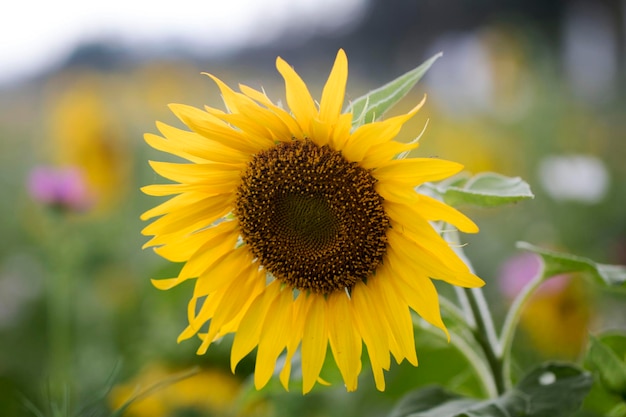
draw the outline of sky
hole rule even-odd
[[[139,0],[80,1],[76,0],[25,0],[6,3],[0,18],[0,83],[5,83],[36,74],[48,67],[63,61],[78,45],[91,41],[106,39],[141,48],[153,49],[166,42],[175,41],[183,45],[192,52],[206,51],[221,52],[243,46],[270,42],[289,29],[291,35],[307,36],[313,32],[338,28],[364,12],[367,0],[178,0],[166,2]]]

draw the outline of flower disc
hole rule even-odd
[[[340,153],[325,146],[320,147],[309,141],[294,141],[281,143],[256,155],[249,164],[238,189],[235,212],[240,224],[243,238],[265,269],[281,281],[300,290],[324,294],[350,287],[363,280],[375,270],[386,251],[386,232],[389,226],[389,220],[383,208],[383,200],[374,189],[376,181],[369,171],[344,159]]]

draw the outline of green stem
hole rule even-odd
[[[522,309],[528,299],[544,280],[543,269],[529,282],[525,286],[522,291],[515,299],[508,312],[504,322],[499,344],[501,348],[497,355],[502,358],[503,366],[503,371],[506,381],[511,381],[511,368],[510,364],[511,350],[516,328],[519,322]]]
[[[474,329],[476,326],[474,314],[470,306],[468,298],[463,288],[454,286],[454,288],[458,301],[461,306],[461,309],[463,313],[463,318],[465,322],[470,328]]]
[[[481,347],[491,371],[498,395],[504,394],[508,388],[508,384],[505,377],[500,345],[493,322],[492,316],[482,291],[480,288],[465,288],[462,290],[457,290],[459,301],[462,305],[466,313],[466,320],[469,326],[471,326],[476,340]],[[444,233],[444,238],[451,246],[455,252],[466,264],[471,271],[474,272],[472,265],[459,244],[458,231],[451,229]]]
[[[489,367],[482,356],[478,352],[460,333],[450,330],[450,343],[454,345],[457,349],[466,359],[468,363],[473,369],[478,379],[482,384],[485,394],[490,397],[497,397],[497,389]],[[432,326],[427,324],[423,320],[417,319],[414,315],[413,320],[414,326],[418,326],[422,329],[438,337],[442,337],[442,333]],[[472,339],[472,335],[468,335],[468,339]]]
[[[495,331],[492,318],[488,308],[481,289],[477,288],[463,289],[466,295],[475,320],[474,336],[483,350],[492,374],[498,395],[504,394],[507,389],[507,383],[505,378],[503,362],[500,354],[500,346],[495,335]]]
[[[474,328],[474,324],[469,322],[467,313],[465,309],[460,309],[450,300],[446,297],[442,296],[439,300],[440,307],[441,311],[446,313],[448,315],[455,321],[461,323],[466,323],[470,328]]]
[[[71,228],[66,222],[66,218],[52,217],[48,223],[48,240],[46,248],[49,256],[49,267],[50,275],[47,280],[46,293],[47,300],[48,364],[49,379],[51,400],[58,404],[65,404],[68,391],[72,389],[71,383],[73,371],[72,354],[73,356],[72,339],[74,292],[74,274],[76,274],[77,260],[80,251]]]

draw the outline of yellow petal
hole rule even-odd
[[[301,294],[294,300],[293,307],[293,318],[291,326],[291,332],[287,346],[287,353],[284,366],[280,374],[280,381],[284,388],[288,391],[289,387],[288,385],[290,376],[292,359],[302,339],[304,329],[304,325],[307,319],[309,303],[305,294]]]
[[[430,278],[442,280],[454,285],[465,287],[478,287],[484,285],[484,281],[479,278],[470,272],[468,268],[458,256],[451,257],[447,257],[442,254],[446,252],[438,252],[432,251],[416,241],[409,231],[403,234],[399,234],[401,240],[406,246],[398,248],[398,253],[402,253],[408,263],[412,263],[414,268]]]
[[[392,222],[392,227],[396,227],[395,232],[400,233],[414,240],[420,247],[425,249],[434,254],[435,258],[439,259],[441,263],[452,270],[461,271],[468,271],[468,267],[458,256],[443,239],[438,232],[415,208],[416,204],[403,204],[385,201],[384,206],[386,211]]]
[[[292,68],[282,58],[277,58],[276,67],[285,80],[286,96],[287,102],[289,107],[299,124],[305,134],[308,132],[311,120],[317,117],[318,113],[313,100],[305,83]]]
[[[141,188],[146,194],[153,195],[163,190],[168,193],[172,190],[187,192],[195,191],[210,194],[215,194],[234,193],[239,185],[241,176],[240,172],[245,166],[236,167],[236,166],[221,164],[180,164],[150,161],[150,164],[158,174],[166,178],[183,184],[176,184],[154,185]]]
[[[144,139],[148,145],[157,150],[177,156],[195,163],[203,163],[208,161],[199,155],[204,155],[204,151],[187,146],[181,146],[175,142],[153,134],[148,133],[144,135]]]
[[[223,325],[231,321],[240,314],[245,311],[246,307],[250,305],[253,299],[260,293],[254,290],[258,287],[259,276],[256,273],[257,265],[251,265],[246,268],[242,268],[241,272],[238,276],[234,277],[224,290],[219,303],[215,303],[215,309],[211,314],[212,318],[210,324],[206,337],[207,342],[206,347],[214,340],[217,335],[223,334],[222,329]],[[197,316],[196,320],[189,322],[192,324],[201,318]],[[207,297],[206,305],[213,294]],[[200,325],[204,324],[205,320],[198,323]]]
[[[477,233],[479,230],[477,225],[469,218],[454,208],[431,197],[424,195],[419,195],[419,204],[414,207],[426,220],[444,221],[455,226],[464,233]]]
[[[335,123],[339,117],[343,106],[345,90],[348,76],[348,63],[346,55],[344,51],[339,49],[337,56],[329,77],[324,87],[320,104],[319,119],[324,122],[331,124]]]
[[[200,184],[154,184],[142,187],[141,191],[145,194],[152,196],[156,196],[160,197],[165,196],[179,195],[183,193],[187,193],[204,194],[204,196],[219,194],[232,194],[236,189],[237,183],[207,184],[198,183]]]
[[[264,105],[276,115],[287,128],[291,136],[284,138],[277,137],[278,140],[290,140],[293,138],[304,139],[301,127],[293,117],[285,110],[271,102],[264,93],[258,91],[244,85],[239,85],[242,92],[251,98]]]
[[[208,197],[206,194],[200,193],[185,193],[171,198],[163,203],[143,213],[139,218],[143,221],[166,214],[166,213],[180,209],[190,205],[196,204],[203,199]]]
[[[344,148],[346,143],[350,140],[351,136],[350,136],[352,120],[352,113],[345,113],[340,115],[335,125],[331,135],[330,142],[331,147],[336,150],[340,150]]]
[[[198,312],[197,310],[198,297],[192,297],[192,298],[188,305],[188,318],[189,324],[185,330],[178,336],[177,343],[179,343],[188,339],[199,332],[203,325],[210,320],[215,312],[217,307],[223,299],[224,295],[224,291],[212,294],[208,298],[207,296],[201,304],[202,306]],[[203,342],[198,349],[199,354],[205,353],[209,346],[212,340],[208,338],[206,334],[202,337]]]
[[[259,341],[262,327],[267,315],[267,312],[271,303],[278,295],[280,284],[276,279],[266,287],[265,291],[257,296],[244,316],[235,335],[231,351],[231,369],[233,374],[237,365],[246,355],[252,351]]]
[[[184,262],[190,259],[201,247],[206,246],[210,247],[220,245],[226,237],[232,235],[236,236],[239,234],[234,232],[237,227],[237,222],[233,221],[223,221],[217,225],[188,235],[179,240],[169,240],[166,245],[161,246],[154,249],[159,255],[173,262]]]
[[[202,73],[205,75],[209,76],[217,85],[222,95],[225,104],[230,112],[234,113],[239,112],[239,106],[248,102],[248,104],[251,100],[247,97],[234,91],[218,78],[213,75],[209,73]]]
[[[199,328],[193,328],[189,326],[178,336],[177,343],[178,343],[191,337],[198,332]],[[189,313],[193,310],[194,314],[197,308],[198,298],[193,298],[189,301],[187,311],[188,309],[188,318],[192,315]]]
[[[417,366],[417,360],[412,320],[408,306],[404,301],[402,297],[395,293],[394,289],[391,283],[395,278],[387,265],[383,265],[377,269],[377,275],[368,280],[368,286],[372,289],[371,293],[378,297],[378,303],[381,307],[380,311],[386,316],[387,320],[392,336],[395,340],[401,353],[401,359],[406,358],[412,365]]]
[[[264,322],[257,353],[254,381],[256,389],[260,389],[266,385],[273,373],[279,355],[286,347],[291,331],[293,308],[293,296],[291,288],[283,288],[276,299],[272,303],[269,308],[267,314],[268,319]]]
[[[249,294],[246,302],[237,315],[236,315],[222,326],[220,333],[222,335],[229,333],[236,332],[243,317],[256,297],[265,290],[266,282],[266,275],[265,271],[259,269],[257,264],[253,264],[250,268],[250,275],[251,273],[249,288],[248,290]]]
[[[331,126],[317,119],[312,119],[310,126],[310,138],[312,142],[321,147],[323,146],[328,145],[332,130]]]
[[[222,257],[237,252],[237,255],[231,255],[239,257],[242,251],[234,249],[238,238],[237,233],[225,232],[217,234],[194,253],[186,263],[178,275],[182,278],[193,277],[197,277],[207,272],[215,265],[221,262],[226,263],[226,259],[222,261]]]
[[[200,201],[196,204],[169,213],[157,219],[143,229],[142,232],[145,235],[157,235],[171,233],[187,234],[211,225],[214,221],[228,213],[231,208],[231,198],[220,194],[216,196],[210,196]]]
[[[390,187],[397,186],[399,182],[402,185],[416,186],[425,182],[441,180],[457,173],[464,167],[460,164],[435,158],[405,158],[407,159],[393,160],[374,170],[374,176],[382,182],[388,182]]]
[[[242,136],[247,137],[250,141],[254,137],[254,142],[258,144],[256,150],[251,152],[251,153],[272,145],[273,144],[271,131],[268,125],[258,122],[259,118],[257,114],[250,112],[244,113],[235,113],[231,114],[222,112],[216,109],[209,107],[205,107],[206,111],[216,116],[221,120],[226,122],[230,125],[239,129]],[[268,110],[263,110],[268,115],[272,115]],[[261,110],[260,106],[256,106],[257,110]],[[258,117],[252,117],[252,114],[254,114]]]
[[[196,164],[183,164],[167,162],[148,161],[153,170],[163,177],[181,183],[209,183],[215,181],[223,182],[236,180],[240,175],[240,171],[246,167],[245,163],[235,164],[212,163]]]
[[[394,248],[389,249],[386,261],[394,274],[394,279],[389,281],[399,295],[400,293],[411,308],[430,324],[439,328],[444,331],[449,339],[449,334],[442,320],[440,310],[437,291],[431,280],[429,278],[413,268],[408,264],[401,262],[405,259],[395,253]]]
[[[308,297],[310,303],[307,314],[307,318],[304,327],[302,342],[302,362],[303,384],[303,394],[308,393],[313,387],[320,374],[321,370],[326,354],[328,342],[327,308],[326,301],[322,295],[310,294]]]
[[[423,99],[421,103],[406,114],[389,118],[385,120],[365,124],[361,126],[353,132],[350,140],[342,151],[345,157],[350,161],[361,162],[365,156],[374,146],[379,145],[386,144],[396,137],[402,127],[410,118],[414,116],[424,103]]]
[[[348,391],[355,391],[357,388],[358,378],[361,368],[362,341],[360,336],[356,330],[356,325],[352,316],[352,310],[349,304],[350,300],[345,292],[337,291],[328,296],[329,336],[329,341],[334,358],[343,378],[345,384]]]
[[[191,106],[179,104],[171,104],[169,107],[176,116],[192,130],[208,140],[217,143],[232,151],[236,151],[234,155],[247,155],[255,153],[268,145],[267,138],[246,135],[241,132],[234,129],[222,120],[214,115]]]
[[[358,330],[367,348],[374,377],[377,389],[383,391],[385,386],[384,377],[382,370],[384,369],[388,370],[390,365],[388,333],[385,325],[372,307],[374,302],[366,284],[359,282],[354,287],[351,294],[353,313]]]
[[[176,286],[185,281],[187,280],[185,279],[179,279],[177,276],[176,278],[158,279],[152,279],[151,282],[157,289],[164,290],[168,290]]]
[[[402,153],[407,153],[419,147],[419,142],[403,143],[392,141],[386,143],[373,146],[367,150],[367,152],[360,163],[360,166],[366,169],[374,169],[383,165],[393,159],[398,155]]]
[[[233,250],[225,251],[225,254],[216,259],[209,255],[205,256],[203,252],[191,258],[184,267],[180,274],[201,271],[200,279],[197,282],[194,295],[206,295],[226,286],[240,274],[243,265],[245,266],[252,265],[253,256],[248,247],[244,245]],[[205,263],[198,262],[194,262],[192,271],[188,272],[184,269],[192,260],[196,261],[196,258],[205,260]],[[215,253],[222,248],[228,248],[231,242],[225,242],[219,248],[211,251]]]
[[[177,278],[173,279],[156,280],[152,280],[153,285],[157,288],[163,290],[169,289],[191,278],[194,278],[199,276],[208,269],[212,268],[214,264],[220,262],[225,254],[233,251],[237,240],[237,234],[233,234],[228,232],[223,233],[221,231],[209,237],[205,244],[196,251],[196,254],[191,256],[180,272]]]

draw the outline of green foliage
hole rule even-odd
[[[555,363],[547,363],[533,370],[524,377],[514,389],[495,399],[481,400],[466,398],[437,387],[431,387],[411,392],[402,400],[398,404],[388,417],[504,417],[517,416],[540,417],[568,417],[579,408],[584,397],[591,387],[592,379],[590,374],[571,365]]]
[[[622,331],[609,331],[589,337],[589,347],[584,360],[584,366],[594,374],[594,384],[589,394],[585,399],[583,408],[594,415],[612,417],[626,417],[626,334]]]
[[[351,102],[346,111],[354,113],[353,128],[372,122],[381,118],[384,114],[405,96],[407,95],[414,86],[423,76],[436,60],[443,55],[438,53],[416,68],[410,71],[390,82],[358,98]]]
[[[453,206],[471,205],[481,207],[494,207],[514,203],[534,197],[529,185],[519,177],[508,177],[500,174],[489,172],[481,173],[469,178],[456,178],[452,181],[448,182],[444,182],[431,187],[432,190],[441,196],[446,203]]]
[[[615,351],[600,339],[592,336],[590,339],[590,348],[587,355],[587,359],[590,365],[597,370],[602,384],[608,391],[621,396],[626,399],[626,357],[620,358]],[[621,336],[623,346],[626,346],[626,336],[622,335]]]
[[[597,263],[587,258],[569,254],[544,249],[525,242],[518,242],[517,247],[540,255],[543,259],[544,265],[543,277],[546,278],[566,273],[581,272],[589,274],[598,282],[605,285],[626,288],[626,267],[621,265],[609,265]]]

